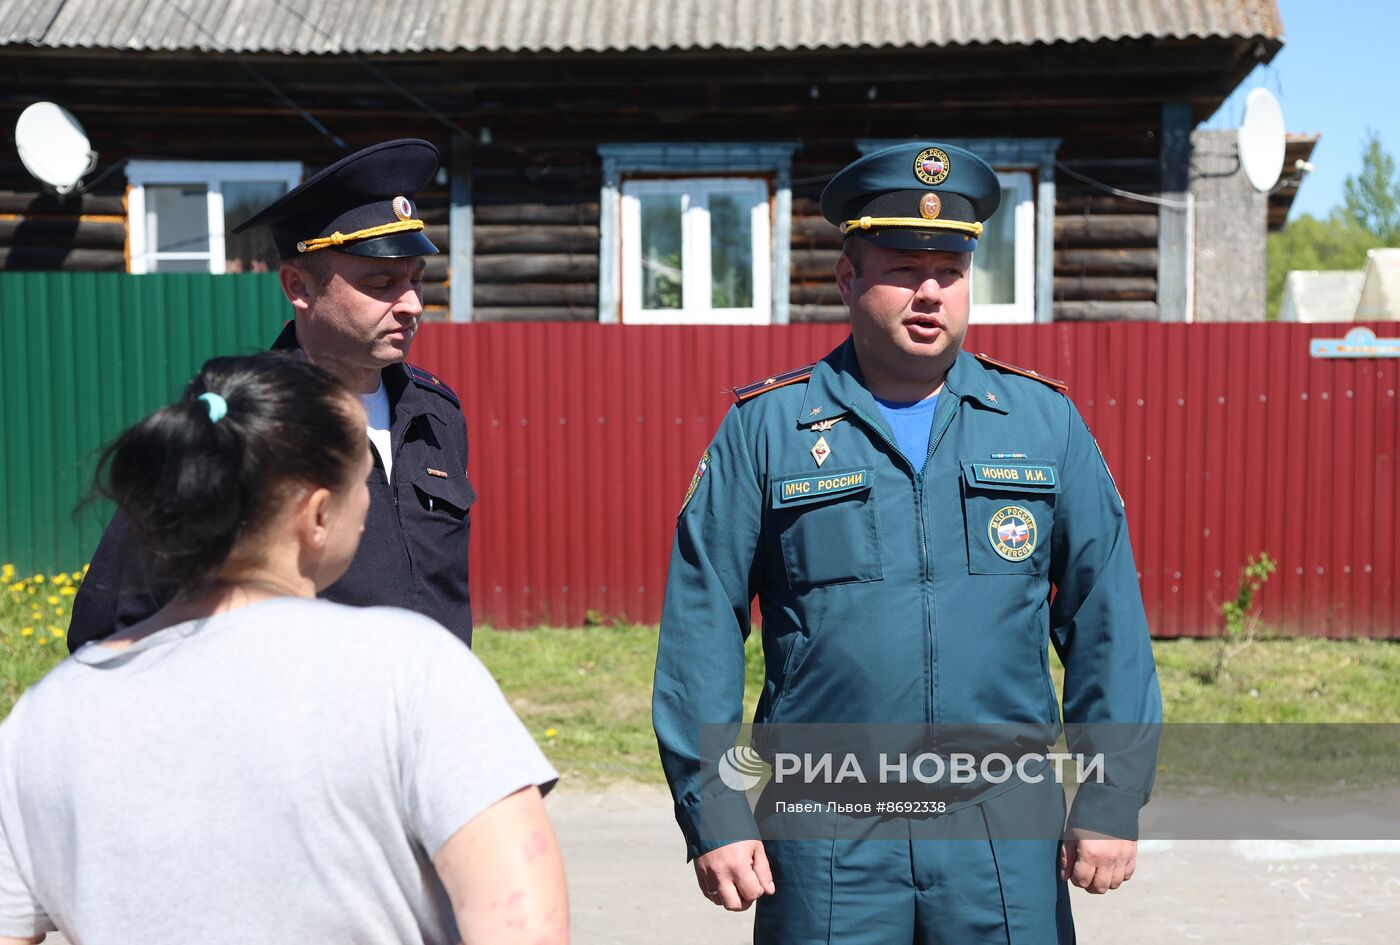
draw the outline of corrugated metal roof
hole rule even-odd
[[[1054,43],[1139,38],[1244,37],[1281,38],[1283,27],[1275,0],[949,0],[919,4],[906,0],[137,0],[13,0],[0,6],[0,44],[114,49],[292,53],[539,52],[692,49],[760,50]]]

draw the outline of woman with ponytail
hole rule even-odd
[[[80,649],[22,697],[0,729],[0,945],[41,940],[58,929],[86,945],[145,943],[566,943],[567,905],[560,854],[540,797],[558,777],[465,644],[430,618],[397,608],[355,608],[313,599],[345,571],[356,552],[368,505],[366,478],[372,462],[361,403],[325,371],[294,355],[263,354],[210,360],[180,398],[121,434],[102,457],[97,488],[120,507],[141,537],[146,566],[181,588],[170,603],[142,622]]]

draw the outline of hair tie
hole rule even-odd
[[[228,406],[225,398],[216,393],[207,392],[196,398],[207,406],[210,423],[216,424],[228,413]]]

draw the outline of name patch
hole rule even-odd
[[[976,490],[1051,494],[1060,492],[1059,465],[1053,461],[1019,458],[1001,457],[994,455],[990,460],[978,459],[961,459],[960,464],[967,487]]]
[[[869,487],[871,481],[869,469],[859,469],[822,475],[800,476],[777,480],[774,485],[774,504],[780,506],[858,491]]]
[[[995,483],[1000,484],[1013,483],[1042,488],[1049,488],[1057,485],[1054,466],[1030,464],[1019,462],[994,462],[988,463],[973,463],[972,468],[975,480],[980,483]]]

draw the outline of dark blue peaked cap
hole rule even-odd
[[[270,226],[276,247],[283,260],[327,249],[360,256],[394,258],[436,254],[439,250],[423,233],[424,225],[411,198],[435,175],[440,162],[439,151],[429,142],[418,139],[399,139],[367,147],[327,167],[233,229],[235,233],[257,226]]]
[[[867,240],[892,249],[973,252],[984,222],[994,214],[1001,200],[1001,185],[993,168],[974,153],[952,145],[912,141],[873,152],[846,166],[831,179],[820,197],[822,216],[846,234],[854,233]]]

